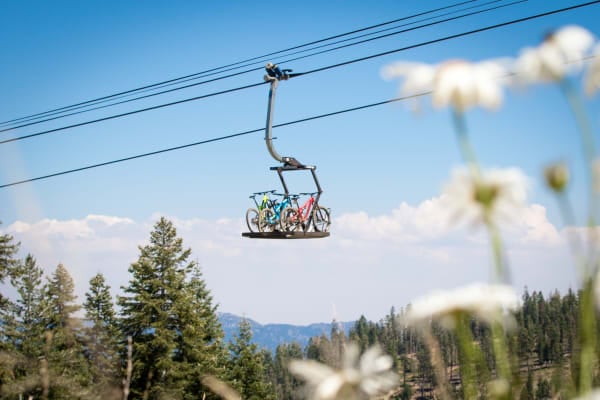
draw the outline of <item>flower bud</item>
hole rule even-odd
[[[544,175],[545,173],[546,184],[553,190],[558,193],[562,193],[568,183],[569,179],[569,171],[564,163],[556,163],[545,168]]]

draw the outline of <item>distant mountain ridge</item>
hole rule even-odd
[[[314,323],[306,326],[302,326],[287,324],[261,324],[249,318],[245,318],[249,322],[252,330],[253,340],[259,347],[274,351],[279,344],[297,342],[304,348],[311,337],[325,335],[329,337],[333,323]],[[218,317],[225,333],[225,341],[231,341],[238,332],[238,328],[240,321],[244,318],[230,313],[218,313]],[[354,326],[354,321],[350,322],[335,322],[348,334],[350,328]]]

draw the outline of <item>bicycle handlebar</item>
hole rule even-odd
[[[274,194],[275,194],[275,190],[268,190],[270,191],[254,192],[251,196],[250,194],[249,198],[254,198],[258,195],[264,195],[269,193]]]

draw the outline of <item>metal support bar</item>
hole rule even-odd
[[[275,95],[279,80],[275,79],[271,79],[270,82],[269,101],[267,113],[267,119],[265,133],[265,139],[268,151],[274,159],[280,162],[284,162],[283,157],[279,155],[273,146],[272,131],[272,120],[274,105]]]
[[[277,171],[283,187],[284,188],[284,192],[286,197],[289,196],[289,191],[286,184],[282,173],[282,169],[278,167]]]
[[[315,183],[317,188],[317,195],[315,200],[315,204],[319,205],[319,200],[321,195],[323,191],[320,185],[315,172],[316,168],[312,169],[311,168],[311,172]]]
[[[286,196],[289,195],[289,191],[287,185],[283,176],[283,172],[287,171],[310,170],[317,189],[317,195],[315,201],[317,205],[323,191],[316,174],[316,166],[305,166],[299,167],[289,166],[277,167],[272,167],[269,169],[277,171],[278,175],[280,179]]]

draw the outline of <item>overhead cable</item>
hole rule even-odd
[[[273,52],[268,53],[222,66],[191,74],[151,84],[105,96],[54,109],[7,121],[0,122],[0,126],[11,123],[68,109],[75,107],[97,102],[155,87],[168,84],[175,83],[182,80],[196,77],[203,74],[218,71],[230,67],[294,50],[357,33],[417,17],[478,1],[479,0],[469,0],[418,13],[362,28],[320,39]]]
[[[306,75],[344,66],[396,53],[441,42],[474,34],[515,24],[546,16],[600,3],[600,0],[594,0],[588,2],[550,11],[480,28],[412,45],[342,62],[318,68],[297,74],[299,76]],[[166,107],[183,103],[202,99],[218,95],[255,87],[263,84],[266,82],[261,82],[253,84],[230,89],[158,105],[110,116],[43,131],[16,137],[0,141],[0,145],[3,144],[48,134],[95,123]]]
[[[6,128],[0,129],[0,133],[38,124],[83,113],[132,102],[189,88],[261,70],[263,66],[252,68],[222,76],[153,93],[94,107],[95,104],[78,106],[59,113],[61,115],[49,116],[54,114],[48,114],[47,118],[33,120],[32,122],[26,121],[18,125]],[[529,0],[518,0],[510,3],[497,6],[429,23],[355,42],[323,50],[277,62],[284,63],[307,58],[345,48],[404,33],[474,15],[525,2]],[[337,44],[393,29],[423,21],[429,20],[433,17],[431,17],[390,28],[389,28],[352,38],[342,40],[293,53],[286,55],[289,56]],[[207,74],[179,82],[184,82],[222,73],[257,64],[256,62],[232,68],[224,69],[221,71]],[[478,6],[486,5],[499,2],[504,0],[493,0]],[[435,18],[453,13],[455,12],[435,16]],[[73,111],[81,108],[85,110]],[[474,6],[468,8],[474,8]]]
[[[197,100],[218,95],[246,89],[266,84],[264,82],[257,83],[235,88],[225,90],[195,97],[158,105],[114,115],[92,120],[52,129],[44,131],[17,137],[0,141],[1,144],[17,141],[60,131],[104,121],[144,112],[158,109],[174,105]]]
[[[73,173],[118,163],[160,154],[192,147],[234,138],[264,131],[264,127],[244,131],[232,134],[209,139],[182,145],[126,157],[63,171],[50,174],[22,180],[0,185],[0,189],[27,183]],[[424,92],[414,95],[396,98],[337,111],[327,113],[273,125],[273,128],[287,126],[309,121],[341,114],[360,110],[409,99],[429,94],[432,92]]]

